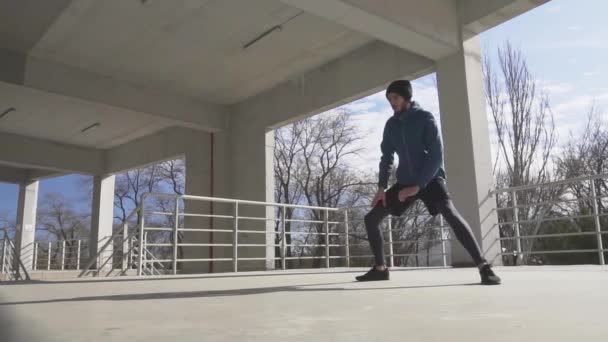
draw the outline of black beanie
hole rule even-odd
[[[412,97],[412,87],[410,81],[406,80],[396,80],[391,83],[388,87],[386,92],[387,96],[390,93],[395,93],[401,96],[406,99],[406,100],[411,101]]]

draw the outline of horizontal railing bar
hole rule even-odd
[[[248,244],[240,243],[239,242],[238,247],[279,247],[282,245],[278,244]]]
[[[322,235],[326,235],[327,234],[324,233],[303,232],[285,232],[286,235],[300,234],[311,235],[316,235],[314,236]],[[340,236],[346,234],[344,233],[329,233],[327,235],[331,236]]]
[[[528,255],[537,254],[550,254],[571,253],[591,253],[608,252],[608,249],[601,250],[597,249],[584,249],[582,250],[564,250],[542,251],[532,251],[530,252],[526,251],[518,252],[516,253],[523,254],[530,254]],[[502,255],[508,256],[512,256],[514,251],[510,253],[499,253]]]
[[[608,234],[608,231],[604,231],[600,232],[583,232],[565,233],[545,234],[529,235],[525,235],[518,237],[522,239],[547,238],[555,237],[576,236],[595,236],[599,234]],[[500,240],[516,240],[519,238],[515,237],[501,237]]]
[[[212,259],[206,258],[202,258],[200,259],[177,259],[178,264],[179,263],[182,262],[199,262],[218,261],[231,261],[234,259],[230,258],[210,258]]]
[[[311,257],[285,257],[286,260],[299,260],[297,259],[304,260],[321,259],[326,259],[326,257],[324,256],[315,257],[309,256]]]
[[[602,199],[608,198],[608,196],[595,196],[597,197],[589,196],[579,197],[581,198],[569,199],[565,199],[550,201],[541,202],[528,204],[522,204],[514,206],[500,207],[495,210],[501,211],[506,210],[511,210],[517,208],[525,208],[534,207],[542,205],[553,204],[573,202],[577,202],[585,200]]]
[[[323,244],[306,244],[296,245],[290,244],[292,245],[284,245],[287,247],[324,247],[327,245]],[[330,244],[329,247],[344,247],[347,245],[340,245]]]
[[[596,214],[582,215],[570,216],[556,217],[552,217],[533,220],[522,220],[514,221],[500,222],[494,225],[498,225],[519,224],[534,223],[545,222],[550,222],[554,221],[567,220],[584,218],[588,218],[603,217],[608,216],[608,212],[607,214],[602,214],[594,215]]]
[[[235,217],[230,215],[226,215],[206,214],[202,214],[184,213],[180,213],[179,216],[188,217],[195,217],[214,218],[219,218],[232,219]]]
[[[257,234],[276,234],[276,232],[274,231],[266,231],[248,230],[243,230],[239,229],[238,232],[240,233]]]
[[[144,227],[144,231],[173,231],[173,228],[169,228],[155,227]]]
[[[240,216],[237,218],[240,220],[260,221],[280,221],[280,219],[270,218],[258,217]]]
[[[323,224],[326,221],[318,220],[313,220],[295,219],[286,219],[285,222],[307,223]],[[344,222],[330,221],[328,221],[328,224],[332,225],[341,224]]]
[[[167,212],[153,211],[149,211],[148,213],[155,215],[172,216],[175,214],[173,213]]]
[[[227,244],[211,243],[213,244],[207,243],[178,243],[177,245],[181,247],[232,247],[232,244]],[[173,245],[171,244],[170,244],[171,246]]]
[[[240,200],[224,198],[214,197],[197,196],[187,195],[166,194],[156,193],[146,193],[142,195],[142,203],[146,197],[154,197],[189,200],[212,202],[221,203],[229,203],[236,204],[264,206],[281,207],[299,209],[321,210],[326,211],[331,211],[334,212],[340,210],[336,208],[320,207],[301,205],[287,204],[271,202],[267,202],[244,200]]]
[[[508,188],[498,189],[493,190],[491,193],[500,193],[516,191],[520,191],[534,189],[542,187],[547,187],[575,183],[579,183],[585,181],[593,180],[597,179],[608,178],[608,173],[605,173],[592,176],[584,176],[578,177],[557,181],[550,182],[539,184],[526,185]]]
[[[227,233],[231,233],[235,232],[233,230],[225,229],[207,229],[189,228],[178,228],[178,231],[195,232],[212,232]]]

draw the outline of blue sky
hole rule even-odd
[[[564,142],[570,131],[576,131],[584,120],[586,111],[593,101],[602,113],[608,113],[608,49],[608,26],[605,19],[608,12],[608,0],[554,0],[481,35],[481,42],[483,50],[495,57],[496,48],[508,40],[521,49],[527,58],[531,70],[535,77],[541,81],[550,98],[556,121],[560,142]],[[352,103],[346,106],[353,114],[358,127],[366,134],[363,144],[365,151],[355,165],[365,170],[373,171],[378,161],[378,146],[384,122],[392,113],[384,98],[383,92]],[[40,183],[40,199],[48,192],[58,192],[86,207],[87,203],[82,203],[83,192],[80,188],[79,180],[81,176],[65,176],[57,178],[44,180]],[[414,84],[415,99],[429,110],[438,114],[439,110],[435,85],[432,76],[417,80]],[[13,216],[16,210],[17,194],[17,185],[0,183],[0,219],[4,213]]]

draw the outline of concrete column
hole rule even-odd
[[[237,122],[229,131],[207,134],[198,133],[188,137],[190,143],[186,144],[186,195],[207,196],[271,202],[274,195],[272,160],[274,135],[265,129],[253,127],[251,122],[242,122]],[[238,260],[238,271],[264,270],[274,268],[274,225],[272,221],[240,219],[239,229],[252,231],[269,232],[269,234],[241,233],[237,237],[240,244],[258,244],[262,247],[244,246],[238,248],[238,258],[257,258],[261,260],[250,261]],[[233,257],[233,250],[231,246],[202,247],[188,246],[181,249],[187,259],[211,258],[218,259],[229,259]],[[199,214],[234,215],[235,209],[233,204],[201,202],[188,200],[185,204],[186,213]],[[233,230],[235,220],[223,218],[190,217],[186,216],[183,227],[222,230]],[[232,261],[188,262],[181,265],[180,271],[187,273],[228,272],[234,270]],[[184,232],[184,242],[195,243],[233,244],[233,233],[213,232]],[[239,216],[265,218],[273,218],[274,209],[243,204],[239,206]]]
[[[17,213],[15,246],[17,257],[28,271],[33,269],[33,249],[35,236],[36,219],[39,181],[28,181],[19,185],[19,192]]]
[[[185,194],[194,196],[214,196],[212,184],[213,180],[211,167],[212,163],[212,134],[197,132],[186,137],[190,143],[186,143],[185,160],[186,165]],[[187,259],[202,259],[217,258],[221,252],[220,248],[214,248],[203,246],[188,246],[180,248],[180,255]],[[221,269],[221,262],[199,261],[178,264],[179,272],[192,273],[203,273],[216,272]],[[216,234],[209,232],[183,232],[183,243],[202,244],[217,243]],[[187,200],[184,204],[186,213],[209,215],[215,207],[209,202]],[[206,217],[197,217],[185,216],[183,228],[194,229],[210,229],[215,228],[214,221]]]
[[[437,72],[439,99],[441,114],[442,132],[445,148],[445,165],[451,194],[457,207],[470,224],[486,258],[495,264],[501,264],[499,234],[497,225],[496,204],[494,197],[488,195],[494,184],[492,168],[489,131],[485,105],[479,38],[474,37],[463,42],[461,51],[437,62]],[[472,265],[472,259],[457,241],[452,246],[452,265],[457,266]]]
[[[231,124],[230,138],[232,162],[231,166],[232,172],[232,198],[268,202],[274,202],[274,180],[273,159],[274,131],[248,120],[240,120],[236,117]],[[275,225],[273,221],[260,221],[242,220],[239,224],[239,229],[264,231],[268,234],[239,234],[239,241],[243,243],[258,244],[266,244],[268,248],[252,247],[244,247],[239,249],[239,255],[245,257],[266,258],[266,261],[254,262],[239,262],[239,270],[245,270],[274,269],[275,263],[274,233]],[[274,208],[248,205],[244,205],[239,210],[239,214],[243,216],[274,218]]]
[[[94,177],[91,225],[91,229],[89,241],[89,253],[90,257],[94,257],[107,241],[112,234],[113,230],[114,212],[115,175],[98,175]],[[112,254],[112,243],[103,254],[101,262],[105,262]],[[112,261],[108,261],[107,267],[111,266]]]

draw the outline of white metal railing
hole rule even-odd
[[[436,219],[423,212],[408,212],[399,217],[389,215],[380,228],[384,238],[386,248],[385,253],[390,267],[401,266],[421,266],[417,263],[397,262],[395,258],[411,258],[415,261],[420,257],[425,256],[440,257],[440,259],[433,263],[427,261],[424,266],[448,266],[448,246],[451,241],[451,235],[448,227],[441,216]],[[369,252],[369,246],[363,218],[352,218],[352,211],[361,211],[360,216],[364,215],[371,209],[368,205],[341,209],[345,212],[344,219],[348,237],[357,239],[358,243],[348,243],[347,258],[350,267],[350,259],[368,259],[374,257]],[[361,247],[365,254],[351,255],[350,249],[357,246]],[[404,246],[409,247],[406,251],[402,251]],[[359,227],[353,231],[352,227],[358,225]],[[421,222],[411,222],[421,218]],[[413,252],[408,250],[414,248]]]
[[[353,229],[364,220],[348,217],[354,211],[365,207],[346,208],[342,209],[217,198],[193,196],[184,196],[160,194],[144,194],[142,198],[142,218],[152,215],[171,218],[165,226],[149,226],[143,219],[139,222],[139,240],[144,241],[145,248],[167,249],[160,257],[147,261],[144,254],[140,254],[138,262],[138,274],[143,274],[148,263],[165,264],[168,271],[176,275],[180,264],[197,262],[220,263],[231,263],[231,271],[238,272],[240,262],[269,261],[278,263],[281,269],[287,269],[288,263],[294,260],[308,260],[314,263],[322,264],[327,268],[334,266],[350,267],[353,260],[361,259],[370,260],[369,249],[365,229]],[[395,258],[420,257],[420,251],[416,246],[415,253],[395,253],[395,246],[408,244],[417,245],[421,239],[407,240],[395,238],[398,232],[432,230],[439,230],[439,238],[432,240],[427,239],[427,245],[431,243],[441,246],[439,252],[425,254],[441,257],[439,265],[446,266],[446,243],[449,238],[442,220],[438,226],[412,227],[399,224],[400,218],[389,217],[387,228],[382,231],[387,235],[388,259],[391,266],[396,266]],[[221,213],[192,213],[185,210],[186,202],[202,202],[226,205]],[[178,257],[179,248],[222,249],[231,251],[222,253],[217,257]],[[224,234],[219,242],[207,240],[203,242],[179,242],[182,233],[193,233]],[[150,198],[167,200],[171,202],[172,211],[151,211],[146,215],[146,203]],[[221,227],[187,227],[189,218],[216,220]],[[171,237],[169,242],[149,242],[146,234],[168,232]],[[267,249],[274,248],[277,253],[256,252],[243,256],[240,250],[245,248],[252,249]],[[265,236],[269,235],[276,241],[259,243],[251,236],[256,234]],[[243,214],[243,209],[258,208],[258,215],[250,214]],[[355,246],[365,250],[365,254],[350,253]],[[305,215],[287,215],[289,211],[306,211]],[[249,241],[242,241],[242,235],[249,235]],[[292,253],[294,249],[300,249],[299,256]],[[274,215],[268,215],[267,209],[271,209]],[[300,224],[299,229],[294,229],[293,224]],[[358,240],[353,244],[350,239]]]
[[[3,234],[0,257],[0,274],[7,280],[30,280],[30,277],[20,258],[18,258],[15,246],[6,229],[0,227],[0,230]]]
[[[497,197],[499,221],[496,225],[501,231],[502,256],[511,256],[515,258],[515,264],[526,263],[524,259],[536,255],[571,254],[596,254],[599,265],[605,265],[605,254],[608,250],[603,246],[608,232],[602,225],[602,218],[608,216],[607,206],[608,202],[608,189],[606,185],[608,180],[608,173],[599,175],[574,178],[554,182],[495,190],[493,194]],[[587,248],[540,249],[535,248],[544,239],[560,239],[566,242],[575,241],[574,238],[584,239]],[[593,248],[589,248],[590,244],[594,244]]]
[[[80,270],[83,263],[88,256],[88,240],[78,239],[71,240],[43,241],[34,242],[32,270],[37,271],[44,270],[48,271],[53,270]]]
[[[122,229],[114,231],[111,236],[101,241],[102,242],[97,253],[90,251],[88,260],[80,273],[79,277],[89,274],[93,274],[98,276],[104,273],[108,275],[114,274],[114,271],[120,270],[119,274],[123,275],[133,268],[135,262],[142,253],[139,252],[145,249],[137,238],[138,231],[134,228],[130,229],[130,224],[135,218],[144,220],[138,217],[142,213],[141,205],[131,212],[123,223]]]
[[[237,272],[252,267],[241,267],[245,263],[268,261],[280,269],[295,267],[338,267],[367,266],[371,257],[363,217],[370,207],[331,208],[195,196],[147,193],[142,196],[141,205],[129,215],[128,223],[137,217],[136,224],[127,223],[104,243],[99,252],[82,269],[81,275],[92,269],[99,275],[104,268],[126,270],[137,270],[138,275],[177,274],[183,266],[192,263],[206,263],[210,265],[221,265],[222,270]],[[599,264],[605,264],[604,238],[608,232],[602,228],[603,218],[608,215],[608,188],[604,182],[608,175],[599,175],[537,185],[495,190],[499,220],[494,226],[500,229],[501,257],[515,256],[521,264],[525,256],[581,253],[595,253]],[[385,238],[387,262],[389,266],[447,266],[451,239],[450,231],[441,218],[432,220],[422,211],[408,213],[401,217],[388,217],[381,228]],[[528,241],[564,238],[594,238],[595,244],[592,248],[540,249]],[[579,225],[581,220],[593,229],[576,228],[572,231],[562,231]],[[67,268],[63,261],[70,259],[61,255],[54,258],[62,262],[55,269]],[[165,210],[152,209],[151,201],[156,205],[163,201]],[[57,251],[70,250],[59,243]],[[566,222],[568,227],[556,226],[556,222]],[[556,227],[561,227],[561,231],[550,231]]]
[[[138,219],[136,228],[129,229],[127,224],[108,239],[83,269],[81,276],[92,270],[99,276],[108,264],[117,265],[116,258],[122,258],[122,275],[126,270],[136,268],[139,275],[177,274],[180,266],[191,263],[208,263],[211,267],[220,263],[231,264],[222,270],[237,272],[243,269],[239,264],[264,261],[276,264],[282,269],[287,269],[290,263],[300,262],[299,267],[349,267],[354,265],[367,266],[371,257],[362,218],[357,218],[357,211],[366,213],[367,207],[333,208],[182,195],[174,195],[149,193],[142,196],[141,205],[132,212],[127,222],[136,215]],[[428,266],[430,257],[440,257],[437,266],[447,266],[446,243],[450,240],[442,220],[435,226],[403,223],[404,218],[389,217],[382,232],[386,235],[387,257],[390,266],[419,266],[418,259],[426,256]],[[163,201],[174,210],[169,211],[147,210],[147,204],[153,199],[156,203]],[[212,210],[185,210],[203,203],[207,205],[226,206],[216,213]],[[421,244],[420,233],[426,231],[440,231],[437,239],[426,239]],[[182,234],[191,234],[187,242],[182,241]],[[115,247],[121,245],[124,252],[118,253]],[[437,247],[438,251],[431,252],[430,245]],[[208,238],[201,238],[199,234],[209,234]],[[415,261],[408,265],[407,258]],[[201,253],[209,255],[200,258]],[[417,232],[413,236],[407,232]],[[148,220],[157,224],[148,224]]]

